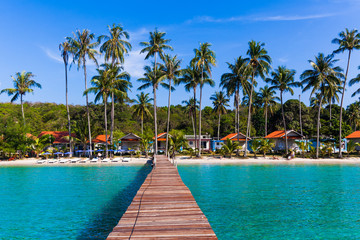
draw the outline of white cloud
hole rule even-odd
[[[226,18],[216,18],[209,16],[205,16],[197,17],[193,19],[186,21],[186,23],[200,23],[204,22],[213,23],[224,23],[231,22],[252,21],[297,21],[302,20],[317,19],[335,16],[335,14],[315,14],[313,15],[290,15],[286,16],[282,15],[274,16],[259,17],[253,16],[242,16]]]
[[[278,59],[279,62],[284,63],[288,62],[288,59],[286,57],[282,57]]]
[[[40,47],[49,58],[56,61],[56,62],[63,63],[63,60],[58,52],[58,54],[55,53],[51,50],[45,47]]]
[[[130,52],[128,56],[125,58],[124,67],[125,71],[126,71],[132,76],[130,77],[138,78],[142,77],[144,72],[143,69],[145,65],[144,54],[140,54],[140,49],[136,50],[134,50]]]

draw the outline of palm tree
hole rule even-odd
[[[267,152],[270,152],[275,146],[275,142],[274,144],[273,140],[265,139],[260,139],[260,145],[259,152],[263,153],[263,157],[265,157]]]
[[[360,49],[360,33],[358,33],[358,31],[354,29],[350,31],[346,28],[345,31],[340,32],[339,34],[339,38],[332,39],[332,43],[338,44],[339,45],[338,49],[335,50],[334,53],[342,53],[346,51],[348,51],[348,58],[346,71],[345,75],[345,79],[343,83],[342,95],[340,105],[339,136],[339,142],[341,146],[342,138],[342,112],[344,95],[345,95],[347,77],[350,63],[351,54],[354,49]],[[342,150],[343,149],[339,148],[339,156],[341,159],[342,155]]]
[[[234,64],[227,63],[228,67],[231,71],[228,73],[224,73],[221,77],[220,87],[226,90],[228,97],[234,95],[235,117],[235,130],[238,134],[238,142],[239,140],[239,117],[240,95],[240,91],[241,89],[244,96],[250,92],[251,84],[249,81],[249,74],[251,73],[247,67],[248,61],[240,56],[236,59]],[[239,154],[239,151],[236,153]]]
[[[249,103],[248,112],[247,129],[246,134],[245,147],[244,156],[248,155],[246,150],[247,146],[248,137],[250,137],[251,110],[252,104],[252,95],[254,87],[255,81],[255,77],[259,76],[263,79],[265,79],[265,75],[268,74],[269,70],[271,67],[270,65],[272,61],[270,56],[268,54],[266,49],[264,48],[265,44],[260,42],[256,42],[252,40],[249,43],[249,48],[246,54],[250,57],[247,59],[248,63],[248,68],[251,73],[251,86],[249,94]]]
[[[271,89],[267,86],[263,87],[265,88],[260,88],[259,93],[259,97],[261,105],[264,107],[265,123],[265,136],[268,136],[267,131],[268,109],[272,115],[273,111],[273,108],[276,104],[276,100],[281,100],[277,97],[273,95],[275,95],[275,91]]]
[[[357,151],[357,147],[360,146],[360,143],[358,142],[353,141],[355,140],[350,140],[347,144],[347,157],[349,157],[350,153],[355,151],[356,149]]]
[[[111,60],[111,65],[118,65],[119,63],[124,64],[124,55],[128,53],[132,48],[131,44],[127,40],[129,39],[129,35],[127,31],[125,31],[121,25],[112,24],[112,27],[108,26],[109,36],[105,35],[101,35],[98,40],[100,43],[103,39],[105,41],[100,48],[100,52],[104,54],[105,62]],[[110,142],[112,146],[113,144],[114,119],[114,106],[115,104],[114,99],[114,95],[112,92],[111,97],[111,119]]]
[[[170,46],[166,44],[170,42],[170,39],[164,39],[164,38],[166,34],[165,32],[159,32],[156,28],[154,32],[150,32],[150,41],[148,42],[141,42],[140,45],[145,47],[139,52],[142,53],[147,53],[147,54],[144,59],[147,59],[151,57],[154,57],[154,64],[152,80],[150,80],[148,76],[144,77],[149,79],[148,80],[152,82],[154,93],[154,117],[155,139],[155,154],[157,154],[158,143],[157,138],[157,125],[156,102],[156,90],[160,79],[163,80],[162,76],[160,78],[156,76],[158,72],[157,69],[157,55],[159,55],[162,59],[164,54],[164,50],[170,50],[174,49]]]
[[[220,138],[220,126],[221,114],[226,114],[227,110],[226,107],[229,107],[229,103],[228,105],[229,100],[230,99],[226,98],[225,93],[222,91],[218,92],[214,92],[216,93],[210,97],[210,100],[212,100],[214,106],[213,111],[218,114],[218,129],[217,133],[218,141]]]
[[[194,49],[195,55],[195,56],[192,60],[192,62],[196,68],[201,69],[200,95],[199,98],[200,98],[199,103],[200,101],[199,108],[199,151],[198,156],[201,157],[201,115],[202,91],[203,87],[205,84],[209,84],[210,86],[214,86],[214,81],[208,78],[204,78],[204,72],[207,72],[211,78],[211,66],[215,66],[216,62],[215,57],[216,59],[215,52],[211,50],[210,51],[211,44],[209,43],[203,43],[202,45],[201,43],[199,49]]]
[[[155,152],[153,153],[157,154],[158,143],[157,140],[157,116],[156,95],[156,91],[158,88],[159,84],[163,85],[163,82],[165,78],[165,75],[160,71],[155,69],[151,69],[151,67],[147,66],[144,67],[145,72],[143,78],[138,79],[138,81],[145,83],[139,87],[138,90],[142,90],[151,87],[153,88],[153,92],[154,114],[154,118],[155,138],[155,146],[154,148]]]
[[[97,61],[96,56],[98,52],[95,48],[100,44],[96,40],[94,43],[95,35],[86,29],[82,30],[83,31],[77,30],[74,34],[73,32],[74,37],[67,37],[66,39],[69,43],[71,47],[74,57],[73,61],[77,63],[78,71],[81,66],[84,70],[85,91],[87,91],[87,78],[86,63],[86,59],[89,59],[93,61],[98,65]],[[90,116],[88,100],[88,95],[86,92],[86,107],[88,122],[88,128],[90,149],[90,158],[91,156],[92,144],[91,129],[90,120]]]
[[[14,88],[10,88],[4,89],[0,92],[0,94],[5,93],[6,93],[10,96],[14,95],[11,100],[11,102],[12,102],[16,101],[20,96],[21,108],[23,121],[24,127],[25,125],[25,118],[23,106],[23,96],[27,93],[33,92],[33,88],[36,87],[41,89],[41,85],[34,80],[33,77],[36,76],[31,73],[33,72],[28,72],[22,71],[20,74],[20,72],[16,72],[15,77],[13,76],[10,77],[13,79]]]
[[[201,82],[201,72],[191,64],[190,65],[190,66],[183,70],[183,76],[179,80],[180,83],[184,83],[185,85],[185,90],[189,92],[193,89],[193,94],[194,102],[193,100],[194,117],[195,127],[197,123],[196,118],[196,109],[198,109],[196,97],[196,91],[197,87]],[[196,126],[195,129],[194,133],[195,141],[195,155],[196,153],[197,138],[196,131]],[[205,72],[203,76],[207,78],[207,73]]]
[[[114,81],[112,65],[106,64],[102,64],[103,69],[97,69],[98,75],[94,76],[91,81],[92,87],[87,89],[84,93],[84,95],[88,93],[94,93],[95,97],[94,101],[95,103],[102,99],[104,104],[104,115],[105,127],[106,155],[106,159],[108,155],[108,146],[107,113],[107,101],[109,97],[113,94],[117,96],[126,96],[128,92],[119,90],[116,86],[121,82],[125,82],[125,84],[130,83],[126,80],[122,79],[115,79]]]
[[[68,67],[69,53],[73,52],[72,51],[71,47],[68,41],[65,41],[59,45],[59,50],[61,51],[61,55],[63,59],[65,67],[65,79],[66,97],[66,106],[67,112],[68,126],[68,130],[69,136],[71,136],[71,129],[70,114],[68,102],[68,84],[67,71]],[[70,137],[69,139],[70,152],[72,152],[72,142]],[[69,157],[71,157],[73,155],[70,153]]]
[[[229,155],[230,158],[232,158],[232,153],[239,148],[241,147],[239,146],[238,142],[233,141],[229,139],[227,139],[223,146],[221,147],[223,148],[221,148],[224,154],[225,155]]]
[[[350,126],[353,126],[353,130],[356,131],[358,126],[359,126],[360,114],[360,102],[358,101],[353,102],[355,103],[350,104],[347,108],[347,113],[348,113],[346,118],[348,119],[348,122]]]
[[[164,64],[162,68],[162,70],[165,76],[169,81],[169,91],[168,102],[167,131],[165,132],[169,133],[170,115],[171,94],[172,88],[172,82],[177,85],[178,81],[178,77],[182,74],[181,65],[180,67],[181,61],[181,60],[176,58],[178,57],[177,56],[171,57],[170,55],[166,54],[164,56]],[[166,134],[166,146],[165,153],[167,156],[168,152],[168,135],[170,134]]]
[[[175,160],[176,154],[176,152],[180,152],[182,148],[183,149],[188,148],[188,142],[186,138],[185,137],[184,133],[180,130],[173,129],[170,134],[171,135],[169,143],[169,154],[173,160]]]
[[[324,91],[324,98],[325,102],[329,105],[329,112],[330,128],[332,125],[332,121],[331,123],[332,117],[332,104],[336,103],[334,102],[339,102],[339,95],[337,94],[340,94],[342,89],[342,86],[338,85],[330,85],[332,86],[326,85]]]
[[[317,122],[317,137],[316,158],[320,157],[319,156],[319,152],[320,144],[319,146],[320,124],[320,115],[322,102],[326,91],[326,86],[340,85],[342,83],[341,79],[344,75],[340,72],[343,70],[339,67],[334,65],[338,60],[333,59],[334,55],[333,54],[326,56],[322,53],[320,53],[315,57],[315,61],[309,60],[309,62],[313,69],[306,70],[301,74],[300,79],[302,80],[301,85],[307,85],[303,88],[303,92],[311,89],[311,96],[316,93],[320,94],[319,98],[319,102]]]
[[[293,87],[298,87],[301,85],[297,82],[295,82],[294,77],[294,76],[296,72],[297,71],[288,69],[284,66],[279,66],[276,70],[271,73],[272,78],[267,78],[266,81],[272,85],[269,89],[269,90],[273,90],[275,89],[280,91],[280,97],[282,113],[283,123],[285,134],[285,144],[286,154],[288,154],[287,130],[286,126],[285,115],[283,105],[283,93],[288,92],[290,92],[292,96],[294,94]]]
[[[186,101],[187,100],[182,101],[183,105],[184,103],[186,108],[185,112],[188,113],[191,118],[192,121],[193,133],[196,138],[196,132],[194,120],[194,116],[196,116],[196,112],[198,108],[198,102],[195,103],[195,99],[194,98],[190,98],[190,99]]]
[[[134,115],[141,118],[141,135],[144,135],[143,126],[144,117],[152,117],[152,115],[149,109],[151,105],[150,103],[153,99],[149,97],[149,94],[147,93],[141,92],[139,96],[139,94],[135,95],[138,97],[136,98],[134,107],[135,107],[134,111]]]

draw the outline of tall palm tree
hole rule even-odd
[[[141,118],[141,135],[143,136],[144,134],[143,129],[143,125],[144,117],[152,117],[152,115],[149,109],[151,105],[150,103],[153,99],[149,97],[149,94],[147,93],[141,92],[139,96],[139,94],[135,95],[137,96],[137,99],[135,99],[134,111],[134,115]]]
[[[181,60],[176,58],[178,57],[177,56],[171,57],[170,55],[166,54],[164,56],[164,64],[162,68],[162,70],[166,78],[168,79],[169,83],[168,107],[167,120],[167,131],[165,132],[169,133],[170,115],[171,94],[172,88],[172,83],[177,84],[178,82],[178,77],[182,74],[181,65]],[[167,156],[168,152],[168,135],[170,134],[166,134],[166,146],[165,153]]]
[[[332,43],[337,44],[339,45],[338,49],[335,50],[334,53],[342,53],[346,51],[348,51],[348,58],[346,71],[345,75],[345,79],[343,83],[342,95],[340,104],[339,129],[339,142],[341,147],[342,137],[342,119],[343,101],[345,93],[346,88],[346,84],[348,73],[350,62],[351,54],[353,50],[360,49],[360,32],[359,34],[357,30],[354,29],[349,31],[346,27],[345,31],[340,32],[339,34],[339,38],[332,39]],[[342,150],[340,146],[339,151],[339,156],[341,159],[342,155]]]
[[[229,100],[230,99],[226,98],[225,93],[222,91],[218,92],[214,92],[216,93],[210,97],[210,101],[211,99],[213,102],[213,107],[214,105],[213,111],[218,114],[218,129],[217,133],[218,141],[220,138],[220,124],[221,116],[222,114],[226,114],[227,110],[226,107],[229,107],[229,103],[228,105]]]
[[[140,45],[144,47],[140,52],[141,53],[147,53],[145,57],[145,59],[149,59],[150,57],[154,57],[154,63],[152,80],[149,79],[149,76],[144,76],[150,81],[154,83],[157,82],[156,84],[151,84],[153,85],[154,95],[154,117],[155,139],[155,154],[157,154],[158,145],[157,136],[157,125],[156,102],[156,90],[158,86],[158,79],[162,81],[163,79],[161,76],[160,78],[156,76],[158,72],[157,69],[157,55],[159,55],[161,59],[162,57],[163,59],[164,51],[166,50],[170,50],[174,49],[170,46],[166,44],[171,41],[170,39],[166,39],[164,38],[166,34],[165,32],[159,32],[156,28],[154,32],[150,32],[150,37],[149,42],[141,42]],[[149,73],[144,73],[147,74]]]
[[[195,56],[192,60],[192,62],[196,68],[201,69],[201,75],[200,90],[199,103],[200,101],[199,108],[199,149],[198,156],[201,157],[201,123],[202,123],[201,119],[201,115],[202,91],[204,85],[207,84],[211,86],[214,86],[214,81],[209,78],[204,78],[204,72],[208,73],[208,74],[211,78],[211,66],[215,66],[216,62],[215,57],[216,59],[215,52],[211,50],[210,51],[211,44],[209,43],[201,43],[199,49],[194,49],[195,55]]]
[[[66,98],[66,106],[67,112],[68,126],[68,130],[69,136],[71,136],[71,129],[70,114],[68,102],[68,84],[67,71],[68,67],[69,55],[72,51],[71,46],[68,41],[65,41],[59,45],[59,50],[61,51],[61,55],[63,59],[65,67],[65,80]],[[69,142],[70,152],[73,152],[72,151],[72,141],[71,137],[69,138]],[[70,158],[72,155],[72,153],[70,153]]]
[[[334,65],[338,60],[333,59],[334,55],[333,54],[326,56],[322,53],[320,53],[315,57],[315,61],[309,60],[312,68],[303,72],[300,77],[302,86],[307,85],[303,88],[303,92],[311,89],[311,96],[316,93],[319,93],[319,104],[317,122],[317,137],[316,158],[318,158],[320,145],[319,146],[320,124],[320,117],[321,107],[324,96],[326,92],[326,86],[341,85],[342,81],[341,79],[345,77],[344,76],[340,67]]]
[[[27,93],[33,92],[33,88],[36,87],[41,89],[41,84],[37,83],[33,78],[36,76],[31,72],[27,72],[23,71],[21,73],[20,72],[16,72],[15,77],[13,76],[10,77],[13,79],[14,88],[10,88],[4,89],[0,92],[0,94],[5,93],[6,93],[10,96],[14,95],[11,100],[11,102],[12,102],[16,101],[20,96],[21,108],[23,121],[24,127],[25,125],[25,118],[23,104],[23,96]]]
[[[272,85],[269,89],[269,90],[273,90],[275,89],[280,91],[280,97],[282,113],[284,132],[285,130],[285,144],[286,154],[288,154],[288,150],[287,131],[285,117],[283,105],[283,93],[288,92],[290,92],[292,96],[294,94],[293,87],[298,87],[301,85],[293,79],[296,72],[297,71],[288,69],[284,66],[279,66],[276,70],[271,73],[271,78],[267,78],[266,81]]]
[[[329,112],[330,128],[332,125],[332,121],[331,123],[332,117],[332,104],[339,102],[339,95],[342,91],[342,86],[338,85],[326,85],[324,89],[324,99],[327,104],[328,104],[329,108]]]
[[[184,83],[185,85],[185,90],[189,92],[193,89],[193,94],[194,102],[193,100],[194,117],[195,127],[197,123],[196,114],[196,109],[198,109],[196,95],[197,86],[201,83],[201,71],[197,68],[194,67],[191,63],[184,71],[182,76],[179,80],[180,83]],[[195,140],[195,155],[196,153],[197,145],[197,141],[196,126],[195,128],[194,134]],[[207,73],[204,73],[204,77],[207,77]]]
[[[252,101],[252,97],[255,81],[255,77],[259,76],[263,79],[265,79],[265,75],[268,74],[269,70],[271,67],[270,65],[272,61],[270,56],[268,54],[267,50],[264,48],[265,44],[260,42],[256,42],[252,40],[249,43],[249,48],[247,52],[248,58],[247,57],[248,64],[248,68],[251,72],[251,86],[249,94],[249,105],[248,110],[247,129],[246,134],[245,147],[244,156],[248,155],[246,150],[247,146],[248,138],[250,135],[251,113]]]
[[[77,29],[75,33],[73,33],[73,37],[67,37],[66,39],[69,43],[71,47],[74,56],[73,61],[77,63],[78,71],[81,66],[84,70],[85,92],[87,89],[87,78],[86,63],[86,59],[94,61],[98,66],[96,55],[100,53],[95,49],[100,43],[94,40],[96,36],[88,30],[85,29],[81,31]],[[91,129],[91,125],[89,107],[88,99],[88,95],[86,92],[86,107],[88,122],[88,129],[89,139],[90,149],[89,147],[90,153],[91,158],[92,144]]]
[[[268,109],[272,115],[273,112],[273,108],[276,104],[276,100],[280,100],[278,97],[274,96],[276,92],[274,91],[276,90],[270,89],[267,85],[263,88],[260,88],[259,93],[260,102],[264,108],[265,122],[265,136],[268,136],[267,131]]]
[[[157,119],[156,121],[157,115],[156,94],[159,84],[162,85],[165,78],[165,75],[159,70],[153,69],[152,70],[150,66],[145,66],[144,68],[145,72],[143,78],[138,79],[138,81],[145,83],[139,87],[138,90],[142,90],[152,86],[153,90],[153,97],[154,111],[154,115],[155,141],[154,153],[157,154],[158,145],[157,138]]]
[[[360,102],[358,101],[353,102],[355,103],[350,104],[347,108],[347,113],[348,111],[347,117],[349,125],[352,126],[353,124],[353,130],[356,131],[358,126],[359,126],[360,112]]]
[[[119,24],[113,24],[112,27],[108,26],[109,36],[105,35],[101,35],[98,40],[100,43],[103,39],[105,41],[100,48],[100,52],[104,54],[105,62],[111,60],[112,65],[124,64],[124,57],[132,48],[131,44],[127,41],[130,37],[127,31],[125,31],[123,27]],[[114,106],[115,104],[114,99],[114,95],[112,92],[111,97],[111,119],[110,142],[112,146],[113,144],[114,119]]]
[[[239,140],[239,117],[240,95],[240,90],[242,90],[243,97],[250,92],[251,84],[249,81],[250,72],[251,73],[247,67],[248,61],[240,56],[236,59],[234,64],[227,63],[230,72],[224,73],[221,77],[220,87],[226,90],[228,97],[234,95],[235,117],[235,130],[238,134],[238,142]],[[239,154],[239,148],[237,154]]]
[[[193,133],[196,138],[196,132],[194,120],[194,116],[196,116],[196,112],[198,108],[198,100],[195,104],[195,100],[193,97],[188,100],[186,100],[182,101],[183,105],[184,103],[186,108],[185,112],[188,113],[191,118],[192,121]]]
[[[98,75],[94,76],[91,81],[92,87],[88,88],[83,94],[85,95],[89,93],[94,93],[95,97],[94,101],[95,103],[102,99],[104,104],[104,115],[105,127],[106,155],[106,159],[108,155],[108,132],[107,125],[108,127],[107,120],[107,102],[109,97],[113,94],[117,96],[126,96],[128,92],[119,90],[116,86],[121,82],[123,82],[128,85],[128,81],[123,79],[114,79],[112,70],[111,65],[107,64],[102,64],[103,69],[97,69]]]

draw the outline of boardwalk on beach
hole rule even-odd
[[[217,239],[217,238],[206,217],[200,209],[190,191],[183,182],[177,170],[168,160],[166,156],[156,156],[156,166],[148,176],[137,193],[129,207],[120,220],[118,224],[109,235],[107,239],[111,240],[124,239]]]

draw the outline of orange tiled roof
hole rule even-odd
[[[35,139],[37,138],[33,135],[29,133],[26,133],[26,137],[28,138]]]
[[[356,131],[352,133],[347,136],[346,135],[346,139],[349,139],[360,138],[360,131]]]
[[[105,135],[99,135],[94,139],[91,141],[94,143],[104,143],[106,142],[105,138],[106,139]],[[108,143],[110,143],[109,140],[110,135],[108,135]]]
[[[54,144],[61,143],[68,143],[68,140],[65,140],[64,137],[69,135],[67,131],[44,131],[40,133],[38,137],[39,138],[45,135],[51,135],[55,137]],[[71,135],[72,137],[76,137],[76,136],[73,132]]]
[[[161,133],[157,135],[158,141],[166,141],[166,132],[162,132],[164,133]],[[165,138],[159,138],[164,135],[165,135]],[[155,140],[155,137],[153,137],[153,140]]]
[[[269,134],[264,138],[268,139],[274,139],[285,138],[285,131],[283,130],[277,130],[279,131],[275,131]],[[298,137],[294,136],[289,137],[288,135],[288,140],[289,139],[299,139],[303,136],[301,136],[300,133]],[[296,134],[296,132],[292,130],[288,130],[287,133],[288,134],[291,132],[295,132]]]
[[[226,141],[224,140],[231,139],[233,141],[237,141],[237,133],[232,133],[230,134],[229,134],[226,136],[220,139],[221,140]],[[245,141],[246,136],[240,132],[239,135],[239,141]],[[250,139],[252,138],[247,138]]]

